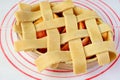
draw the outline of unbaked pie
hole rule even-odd
[[[67,65],[70,64],[73,69],[74,74],[78,74],[86,72],[87,68],[87,64],[94,61],[97,61],[100,66],[107,64],[114,60],[116,57],[116,53],[115,46],[113,40],[113,34],[112,30],[109,25],[102,21],[101,19],[94,11],[81,8],[74,6],[74,4],[69,0],[65,1],[56,3],[42,2],[32,5],[21,3],[19,5],[19,9],[20,10],[15,13],[16,21],[14,27],[13,27],[15,32],[19,35],[19,40],[14,42],[14,46],[16,51],[32,51],[40,55],[38,57],[35,61],[35,63],[39,71],[41,71],[49,67],[55,68],[59,68],[61,64]]]

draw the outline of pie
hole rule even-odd
[[[49,67],[54,68],[59,68],[62,64],[66,65],[70,64],[73,69],[73,72],[76,74],[85,73],[87,70],[87,64],[94,61],[97,61],[100,66],[102,66],[109,63],[117,58],[115,46],[113,39],[113,34],[112,30],[109,25],[102,21],[102,19],[97,14],[97,13],[91,10],[86,9],[75,6],[74,5],[71,0],[66,0],[66,1],[55,3],[51,3],[46,1],[38,3],[38,4],[31,5],[23,3],[19,3],[19,9],[15,14],[16,21],[14,27],[13,27],[15,32],[19,35],[19,40],[14,42],[14,47],[17,52],[20,51],[32,51],[40,55],[38,57],[35,61],[35,63],[39,71],[41,71]]]

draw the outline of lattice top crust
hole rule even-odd
[[[115,59],[116,57],[116,52],[113,40],[113,34],[111,29],[109,25],[102,21],[101,19],[94,11],[81,8],[74,6],[74,4],[69,0],[67,1],[57,3],[41,2],[37,4],[33,5],[26,4],[22,3],[19,4],[19,10],[15,13],[16,21],[16,22],[13,28],[15,32],[19,35],[20,39],[20,40],[14,42],[14,46],[16,51],[34,51],[38,53],[39,53],[39,57],[35,60],[35,63],[38,68],[39,71],[41,71],[48,67],[52,66],[54,67],[58,67],[61,62],[66,64],[68,62],[72,64],[74,73],[77,74],[86,72],[88,62],[97,61],[99,65],[103,65],[109,63]]]

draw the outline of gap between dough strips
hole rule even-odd
[[[37,59],[36,58],[35,63],[39,71],[41,71],[49,67],[54,68],[61,68],[61,63],[67,65],[71,65],[65,68],[67,68],[72,67],[75,74],[78,74],[87,72],[87,65],[91,62],[97,61],[100,66],[102,66],[109,63],[114,60],[117,56],[116,54],[115,45],[113,41],[113,34],[112,30],[109,25],[102,21],[101,19],[94,11],[81,8],[74,6],[73,2],[70,1],[72,0],[67,0],[62,2],[56,3],[51,3],[46,1],[38,3],[38,4],[31,5],[23,3],[19,3],[19,10],[15,13],[16,21],[13,28],[14,30],[18,35],[20,39],[19,40],[14,42],[14,47],[17,52],[20,51],[31,51],[39,55]]]

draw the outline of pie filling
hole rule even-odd
[[[19,40],[14,42],[14,46],[16,51],[31,51],[35,53],[35,54],[38,53],[38,57],[35,61],[35,65],[36,65],[39,71],[41,71],[49,67],[53,68],[57,68],[61,67],[66,69],[67,68],[72,67],[75,74],[85,73],[87,70],[87,63],[88,65],[90,61],[91,62],[97,61],[100,66],[107,64],[114,60],[117,57],[114,43],[112,30],[109,25],[102,21],[102,20],[94,11],[81,8],[74,6],[73,2],[71,0],[67,0],[62,2],[56,3],[52,3],[45,1],[46,2],[41,2],[38,4],[31,5],[22,3],[19,4],[19,11],[15,12],[16,22],[13,28],[15,32],[19,35],[20,39]],[[69,64],[70,66],[67,65]]]

